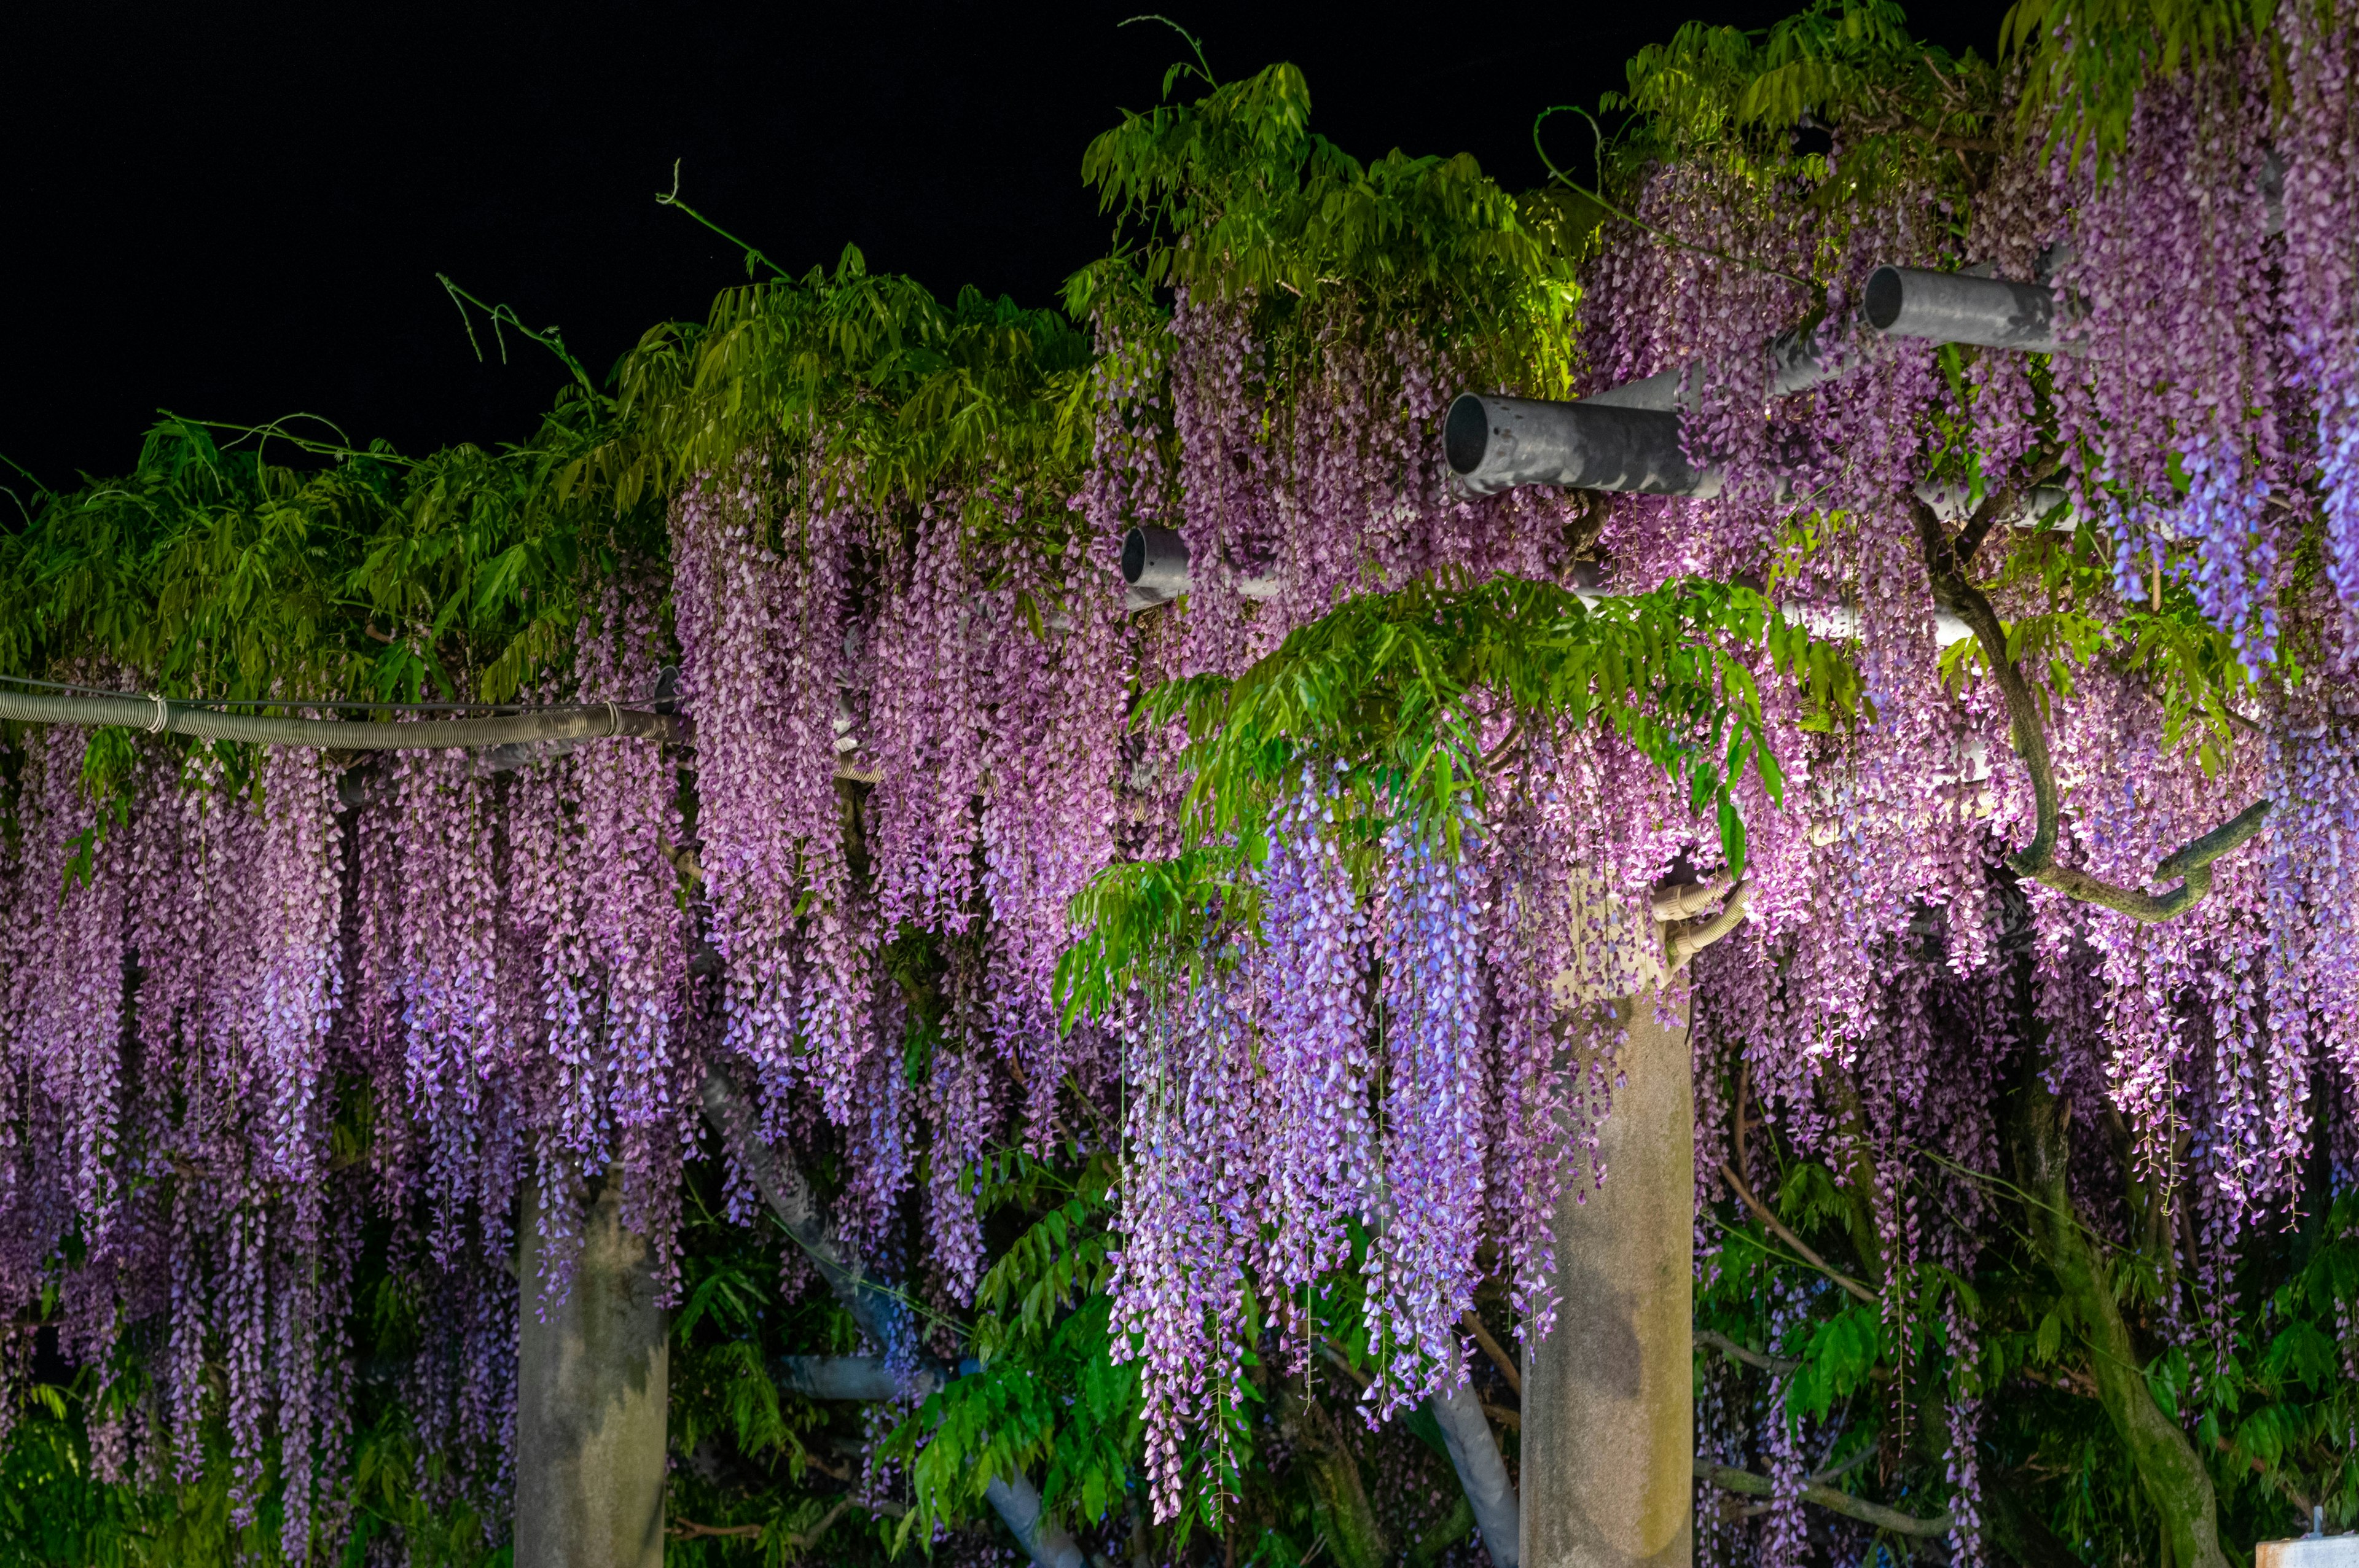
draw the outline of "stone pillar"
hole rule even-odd
[[[1651,995],[1617,1004],[1629,1027],[1619,1065],[1626,1079],[1600,1133],[1605,1184],[1576,1204],[1587,1173],[1579,1166],[1555,1217],[1556,1286],[1560,1297],[1554,1333],[1523,1350],[1520,1538],[1522,1568],[1689,1568],[1693,1557],[1692,1222],[1694,1198],[1692,1091],[1687,1031],[1659,1025]]]
[[[658,1305],[648,1247],[619,1223],[620,1175],[604,1181],[584,1217],[582,1245],[568,1300],[541,1321],[538,1309],[537,1203],[528,1193],[520,1223],[518,1272],[521,1293],[517,1407],[515,1568],[662,1568],[667,1448],[668,1316]]]

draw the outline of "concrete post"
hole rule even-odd
[[[1600,1133],[1607,1180],[1582,1204],[1568,1190],[1555,1217],[1557,1327],[1545,1340],[1524,1347],[1520,1534],[1523,1568],[1688,1568],[1692,1561],[1692,1327],[1693,1108],[1687,1031],[1658,1023],[1652,994],[1616,1004],[1629,1029],[1618,1060],[1626,1079]]]
[[[609,1178],[588,1210],[570,1296],[541,1321],[538,1310],[537,1199],[528,1191],[519,1230],[520,1324],[516,1435],[516,1568],[662,1568],[667,1448],[668,1316],[658,1305],[648,1247],[619,1223],[620,1179]]]

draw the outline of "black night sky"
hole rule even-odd
[[[1084,146],[1125,107],[1150,107],[1182,40],[1156,22],[1117,26],[1141,0],[997,5],[538,4],[157,6],[85,1],[12,6],[0,27],[0,157],[5,168],[10,324],[0,385],[0,451],[54,487],[128,467],[157,409],[244,423],[303,410],[408,450],[527,436],[562,374],[537,348],[479,365],[437,272],[564,335],[600,373],[654,320],[701,317],[714,291],[745,276],[734,252],[654,199],[681,160],[683,198],[798,271],[858,243],[874,269],[907,272],[943,294],[966,283],[1047,305],[1068,273],[1103,251],[1109,229],[1078,177]],[[1529,129],[1536,112],[1618,87],[1626,56],[1690,18],[1759,27],[1793,8],[1789,4],[1566,5],[1399,8],[1165,2],[1225,78],[1289,59],[1308,74],[1318,128],[1356,155],[1469,151],[1515,189],[1540,181]],[[1976,0],[1913,16],[1918,30],[1953,49],[1993,50],[2004,5]]]

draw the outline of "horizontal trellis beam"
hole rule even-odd
[[[1629,407],[1591,400],[1559,402],[1467,393],[1452,402],[1444,427],[1444,458],[1464,489],[1474,494],[1490,494],[1530,485],[1708,499],[1719,495],[1724,480],[1718,469],[1694,466],[1681,448],[1679,416],[1675,411]]]
[[[1858,610],[1842,605],[1822,605],[1791,601],[1777,606],[1788,620],[1804,626],[1813,636],[1832,640],[1852,640],[1864,634],[1863,622]],[[1158,586],[1159,595],[1132,605],[1134,610],[1162,604],[1190,590],[1183,547],[1176,570],[1167,566]],[[1937,611],[1933,621],[1936,644],[1945,648],[1973,635],[1961,620],[1945,611]],[[1962,492],[1956,487],[1920,485],[1919,493],[1943,514],[1962,509]],[[2026,505],[2035,518],[2065,499],[2061,492],[2047,488],[2033,492]],[[837,776],[875,782],[874,773],[860,772],[848,763],[839,763]],[[1583,590],[1580,597],[1592,601],[1609,595]]]
[[[1871,273],[1858,318],[1881,339],[1915,339],[2037,352],[2079,352],[2081,348],[2056,339],[2057,295],[2042,283],[2016,283],[1971,272],[1953,274],[1886,265]],[[1783,398],[1840,375],[1862,362],[1861,354],[1821,343],[1820,326],[1804,323],[1772,338],[1766,350],[1768,395]],[[1580,400],[1589,406],[1672,413],[1694,404],[1700,389],[1693,364],[1683,364],[1588,395]]]
[[[939,1390],[952,1378],[977,1375],[982,1364],[973,1357],[961,1361],[955,1368],[929,1360],[903,1373],[892,1368],[884,1357],[791,1355],[779,1357],[776,1364],[778,1384],[814,1399],[862,1401],[891,1401],[910,1394],[924,1396]]]
[[[225,712],[214,708],[156,697],[34,694],[0,690],[0,719],[80,726],[114,727],[232,741],[351,751],[436,750],[550,741],[576,741],[619,736],[679,743],[692,740],[693,727],[688,718],[607,703],[550,708],[519,714],[401,722],[280,718]]]
[[[1585,399],[1565,403],[1469,393],[1453,401],[1444,427],[1445,457],[1459,483],[1470,493],[1485,495],[1530,485],[1711,499],[1722,493],[1725,477],[1718,468],[1696,469],[1681,450],[1677,413],[1634,410]],[[1967,492],[1960,485],[1931,482],[1917,487],[1917,495],[1945,517],[1966,511]],[[2053,485],[2035,488],[2024,496],[2016,518],[2037,520],[2070,501],[2066,492]]]

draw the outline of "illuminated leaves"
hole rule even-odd
[[[1832,721],[1850,722],[1861,704],[1857,670],[1748,589],[1690,579],[1645,595],[1591,599],[1548,583],[1503,577],[1462,585],[1420,580],[1395,593],[1362,596],[1296,632],[1234,682],[1211,675],[1169,683],[1147,695],[1138,718],[1147,725],[1184,719],[1190,738],[1182,764],[1193,774],[1181,808],[1190,846],[1170,860],[1108,867],[1072,903],[1078,940],[1059,963],[1057,993],[1067,1018],[1102,1010],[1151,968],[1201,966],[1210,935],[1226,924],[1258,925],[1258,892],[1245,871],[1264,859],[1269,814],[1308,767],[1332,776],[1337,837],[1364,884],[1372,873],[1379,838],[1395,819],[1409,819],[1456,852],[1467,808],[1480,812],[1495,772],[1558,736],[1594,725],[1612,732],[1688,788],[1690,809],[1712,818],[1731,874],[1742,874],[1745,833],[1734,792],[1749,766],[1777,801],[1784,777],[1770,749],[1749,654],[1807,684]]]

